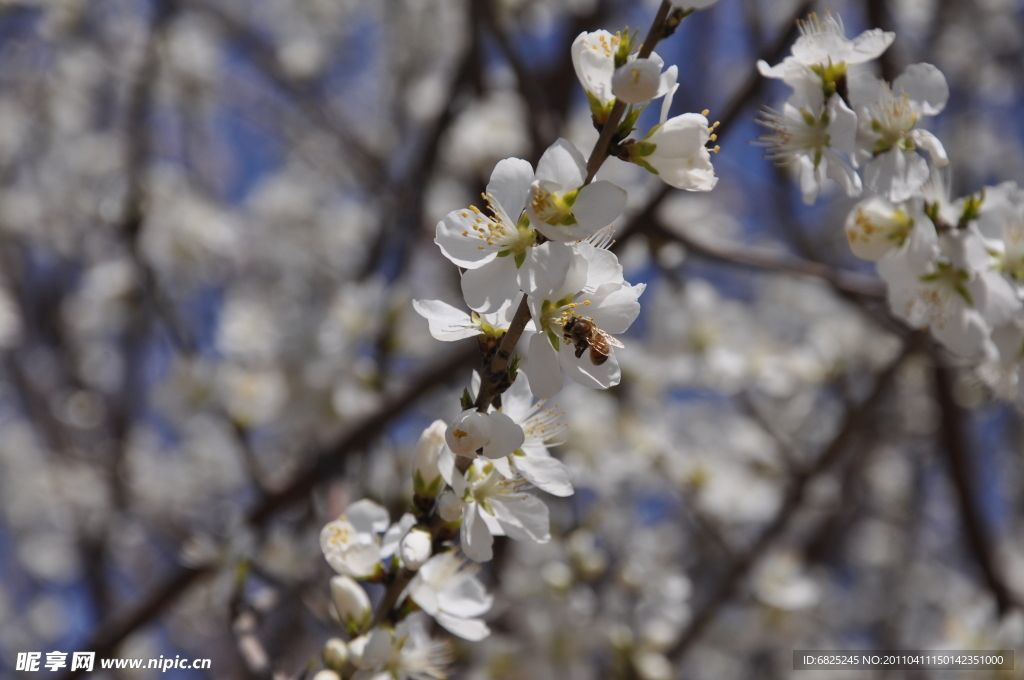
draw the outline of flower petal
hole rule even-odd
[[[572,213],[584,235],[579,238],[583,238],[609,225],[620,216],[627,200],[627,192],[608,181],[600,180],[584,187],[580,190],[575,203],[572,207]]]
[[[525,436],[521,427],[517,424],[507,415],[498,411],[487,414],[490,424],[490,439],[483,447],[482,452],[483,456],[493,459],[502,458],[510,454],[522,445],[525,440]]]
[[[910,99],[913,105],[922,113],[926,115],[935,115],[944,110],[949,98],[949,88],[945,77],[939,69],[930,63],[919,63],[908,66],[903,72],[892,84],[892,89],[895,94],[905,93]]]
[[[916,146],[928,152],[931,158],[933,166],[937,168],[941,168],[949,165],[949,160],[943,145],[939,139],[929,131],[921,129],[914,129],[909,134]]]
[[[462,579],[456,586],[445,589],[438,594],[437,599],[439,608],[446,613],[462,618],[470,618],[480,616],[487,612],[493,605],[493,596],[489,595],[483,585],[476,577]]]
[[[852,50],[848,55],[846,61],[848,65],[863,63],[874,59],[881,55],[892,43],[896,34],[892,32],[886,32],[879,28],[865,31],[853,40]]]
[[[549,511],[547,505],[540,499],[534,496],[526,496],[517,500],[507,502],[491,501],[495,514],[508,536],[516,540],[531,540],[538,543],[547,543],[550,539]]]
[[[535,333],[530,336],[526,371],[531,388],[535,396],[539,398],[548,398],[558,393],[562,388],[563,382],[557,354],[546,335],[542,333]]]
[[[471,318],[467,313],[439,300],[413,300],[412,304],[416,312],[427,320],[431,336],[436,339],[444,341],[453,341],[475,336],[480,334],[480,329],[472,324]]]
[[[533,407],[533,396],[529,386],[528,376],[521,371],[515,380],[502,396],[502,404],[501,411],[517,422],[522,422]]]
[[[477,503],[469,503],[464,506],[463,519],[460,535],[461,541],[461,547],[465,555],[475,562],[483,562],[490,561],[493,556],[492,546],[493,542],[493,537],[479,514]]]
[[[574,245],[578,253],[582,255],[588,262],[587,277],[583,290],[592,292],[602,285],[610,283],[620,284],[624,283],[623,270],[615,254],[609,250],[596,247],[590,243],[584,242]]]
[[[529,162],[516,158],[508,158],[498,162],[492,172],[486,191],[497,202],[513,224],[517,221],[525,206],[530,186],[534,180],[534,174],[533,169]]]
[[[329,563],[338,573],[356,578],[364,578],[373,574],[381,559],[380,548],[375,544],[359,544],[351,547],[344,551],[337,562],[328,559]]]
[[[436,615],[439,608],[438,599],[438,594],[430,584],[425,579],[421,569],[421,573],[418,573],[408,587],[408,595],[423,611],[432,616]],[[431,564],[429,560],[427,564]]]
[[[436,231],[435,242],[447,258],[458,266],[471,269],[479,267],[496,258],[496,250],[485,248],[484,243],[474,230],[476,213],[468,209],[461,209],[450,212],[437,226]]]
[[[869,188],[888,197],[893,202],[901,202],[908,199],[923,186],[929,175],[928,163],[923,157],[913,152],[908,152],[894,147],[872,159],[864,169],[864,184]]]
[[[646,288],[646,284],[631,285],[627,283],[622,284],[611,283],[600,286],[590,297],[591,305],[587,308],[587,312],[601,330],[614,335],[626,332],[640,312],[639,298]]]
[[[399,521],[388,528],[383,537],[381,543],[381,558],[386,559],[392,556],[398,548],[402,539],[416,523],[415,517],[410,513],[405,513]]]
[[[568,468],[560,461],[552,457],[517,455],[512,457],[514,466],[526,480],[541,490],[556,496],[565,497],[573,495],[574,491]]]
[[[559,242],[548,242],[530,249],[523,264],[519,269],[518,278],[519,287],[529,295],[543,299],[556,300],[568,294],[574,294],[581,289],[586,280],[587,261],[578,255],[569,245]]]
[[[358,533],[384,533],[391,524],[390,515],[384,507],[368,499],[362,499],[351,504],[345,509],[344,516],[352,525]]]
[[[477,619],[466,619],[460,618],[440,612],[435,616],[436,622],[455,636],[471,641],[478,641],[483,639],[490,635],[490,630],[486,624],[481,620]]]
[[[545,151],[538,164],[536,174],[538,180],[555,183],[561,186],[564,191],[568,191],[581,187],[586,177],[586,161],[580,151],[570,142],[564,138],[560,138]]]
[[[572,380],[586,387],[593,389],[606,389],[619,383],[621,376],[619,364],[614,354],[601,365],[596,365],[589,359],[589,352],[584,352],[580,358],[576,358],[570,346],[565,348],[557,354],[561,367]]]
[[[468,269],[462,274],[461,287],[467,306],[476,311],[483,313],[492,313],[497,311],[519,292],[518,281],[518,273],[513,256],[497,258],[476,269]]]

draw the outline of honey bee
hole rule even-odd
[[[563,336],[566,342],[575,346],[575,356],[579,359],[588,348],[591,363],[599,367],[612,355],[612,347],[623,347],[624,345],[611,335],[600,329],[589,320],[574,316],[563,326]]]

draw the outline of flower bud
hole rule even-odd
[[[447,428],[445,434],[446,443],[452,452],[458,455],[475,458],[478,450],[488,443],[490,432],[489,422],[486,415],[476,410],[467,410],[458,415]]]
[[[325,665],[331,670],[340,673],[348,660],[349,654],[348,647],[344,641],[339,638],[331,638],[326,642],[322,651],[322,658]]]
[[[914,226],[914,219],[903,210],[898,208],[882,197],[873,196],[857,204],[848,216],[845,226],[845,232],[852,252],[859,258],[872,261],[880,260],[901,247],[909,237]]]
[[[612,79],[612,91],[616,98],[628,104],[638,104],[651,100],[657,95],[661,78],[661,68],[663,64],[647,58],[637,58],[626,63],[616,69]]]
[[[445,522],[454,523],[461,520],[462,512],[462,503],[451,490],[446,490],[442,495],[438,502],[437,513]]]
[[[312,680],[341,680],[340,675],[333,670],[329,669],[325,669],[318,672],[313,676]]]
[[[401,541],[400,550],[400,556],[405,567],[414,571],[419,569],[432,555],[432,538],[429,532],[419,529],[411,529]]]
[[[633,663],[637,674],[641,680],[670,680],[673,676],[672,668],[671,664],[665,656],[657,652],[651,651],[641,651],[633,655]]]
[[[483,456],[492,459],[503,458],[512,453],[524,443],[525,437],[523,429],[507,415],[498,411],[485,414],[471,409],[463,412],[449,425],[445,434],[446,441],[452,453],[472,458],[477,457],[477,451],[481,450]]]
[[[344,576],[334,576],[330,582],[331,596],[338,618],[348,631],[353,633],[363,628],[369,621],[372,614],[371,603],[366,593],[360,585],[350,577]]]
[[[362,662],[366,668],[374,668],[384,665],[392,655],[395,644],[395,635],[393,629],[383,625],[375,628],[367,634],[367,642],[362,651]]]
[[[438,467],[438,462],[442,447],[446,446],[445,436],[446,426],[445,421],[437,420],[422,433],[416,447],[414,457],[414,495],[430,498],[435,498],[443,483]]]
[[[362,635],[348,642],[349,661],[358,668],[365,668],[363,657],[368,641],[367,635]]]

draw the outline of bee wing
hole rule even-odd
[[[620,341],[613,336],[603,331],[597,330],[600,335],[609,345],[614,347],[623,348],[624,346]]]

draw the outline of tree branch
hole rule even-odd
[[[839,270],[822,263],[768,250],[760,247],[728,243],[724,241],[698,240],[680,231],[667,229],[657,219],[643,224],[639,228],[646,233],[677,242],[696,254],[724,263],[750,267],[761,270],[817,278],[825,281],[838,291],[861,297],[880,299],[885,298],[886,288],[883,280],[856,272]]]
[[[984,582],[995,598],[1000,616],[1004,615],[1020,604],[1006,581],[997,557],[991,532],[985,522],[975,496],[978,486],[966,429],[967,415],[957,403],[953,395],[954,371],[944,364],[937,348],[932,348],[936,397],[942,415],[940,425],[941,443],[949,463],[951,476],[959,502],[965,538],[982,571]]]

